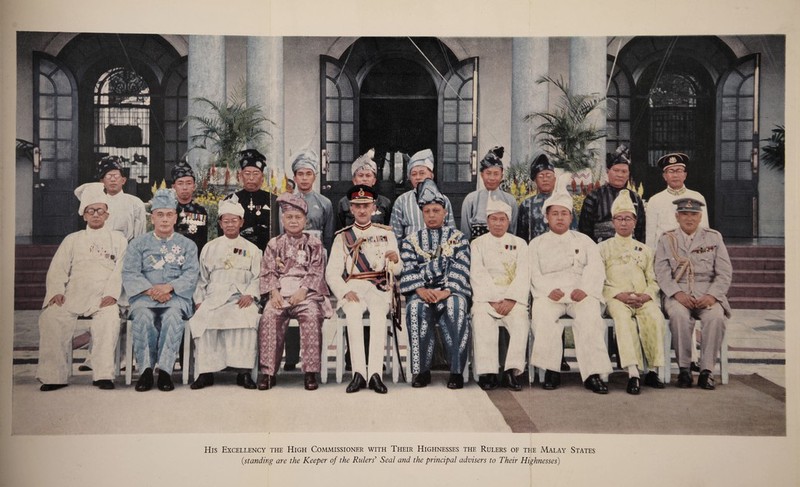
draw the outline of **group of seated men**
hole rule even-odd
[[[366,387],[380,394],[388,392],[382,376],[387,313],[400,314],[393,292],[395,285],[406,301],[405,316],[413,388],[429,385],[437,328],[450,371],[446,387],[460,390],[470,350],[480,387],[488,391],[501,385],[517,392],[526,362],[545,370],[543,389],[558,389],[563,359],[563,315],[572,317],[576,359],[586,388],[603,395],[609,391],[604,380],[612,370],[604,335],[603,308],[614,320],[620,365],[629,375],[626,392],[638,395],[642,386],[665,387],[655,369],[664,365],[664,311],[668,317],[679,369],[677,387],[691,387],[695,318],[703,321],[698,387],[714,389],[713,370],[730,311],[726,296],[732,268],[720,233],[709,229],[702,196],[685,188],[687,155],[667,154],[658,161],[669,188],[651,198],[646,214],[641,197],[627,189],[630,161],[625,147],[607,157],[608,182],[586,197],[576,231],[573,197],[555,179],[555,169],[545,155],[534,158],[530,173],[538,191],[518,208],[513,197],[499,189],[503,176],[503,147],[494,147],[480,163],[483,187],[467,196],[462,209],[460,230],[455,228],[451,203],[433,182],[434,156],[429,149],[413,154],[406,169],[413,188],[391,204],[375,190],[377,170],[370,152],[353,162],[353,185],[337,208],[345,226],[333,236],[332,204],[313,189],[319,161],[311,150],[299,154],[292,165],[297,191],[278,196],[282,234],[269,239],[269,196],[260,188],[267,159],[252,148],[240,154],[242,189],[218,203],[220,237],[206,243],[207,211],[191,200],[196,181],[190,165],[181,162],[172,170],[173,188],[157,190],[150,203],[153,232],[127,232],[108,221],[122,221],[134,229],[143,205],[114,206],[110,203],[125,182],[119,162],[110,157],[99,161],[99,183],[87,183],[76,190],[86,228],[67,237],[58,249],[47,276],[47,294],[40,319],[41,350],[37,375],[45,392],[65,387],[71,372],[71,345],[78,318],[90,318],[93,386],[113,390],[113,359],[119,336],[119,306],[129,307],[134,354],[140,374],[135,390],[174,390],[171,377],[187,323],[194,340],[197,372],[192,390],[214,385],[214,373],[230,367],[237,372],[237,386],[265,391],[276,386],[276,377],[286,345],[286,369],[297,352],[290,350],[289,320],[297,320],[305,390],[315,390],[321,366],[322,323],[333,315],[332,294],[348,325],[353,377],[346,390],[349,394]],[[499,363],[498,328],[502,324],[510,335],[503,365]],[[370,334],[365,336],[361,315],[370,312]],[[652,370],[640,381],[645,358]],[[256,382],[249,373],[256,363],[260,373]],[[533,330],[533,350],[527,352],[528,334]]]

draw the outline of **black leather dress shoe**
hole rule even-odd
[[[174,385],[170,374],[164,371],[160,370],[159,369],[159,373],[157,381],[157,386],[159,390],[167,392],[174,390]]]
[[[284,371],[288,372],[295,371],[297,366],[297,364],[291,363],[285,363],[284,366]]]
[[[154,382],[153,376],[153,372],[152,368],[146,368],[142,373],[135,386],[135,390],[139,392],[149,391],[152,387]]]
[[[665,385],[658,375],[655,371],[649,371],[646,375],[644,379],[644,384],[650,387],[654,388],[661,389],[665,388]]]
[[[316,380],[316,374],[313,372],[306,372],[304,378],[304,388],[309,391],[317,390],[318,384]]]
[[[513,370],[507,370],[503,373],[502,380],[502,385],[506,388],[510,389],[514,391],[521,391],[522,387],[513,372]]]
[[[246,372],[237,374],[237,385],[244,388],[249,390],[256,389],[257,385],[253,380],[249,372]]]
[[[486,391],[496,389],[498,386],[497,374],[481,374],[478,380],[478,384],[481,389]]]
[[[680,368],[679,374],[677,380],[677,387],[682,388],[691,388],[693,379],[692,378],[692,374],[688,368]]]
[[[86,365],[80,365],[78,368],[79,371],[84,372],[88,371],[92,371],[92,369],[90,366]]]
[[[561,382],[560,372],[550,371],[552,370],[546,370],[545,373],[543,385],[543,389],[548,390],[553,390],[559,387]]]
[[[375,373],[370,378],[368,386],[370,390],[374,390],[377,393],[382,394],[386,394],[388,391],[379,374]]]
[[[276,378],[272,375],[265,374],[261,376],[258,382],[257,387],[258,390],[268,390],[275,387],[276,383]]]
[[[424,371],[417,374],[412,383],[412,387],[417,388],[421,388],[426,386],[430,383],[431,379],[431,375],[430,371]]]
[[[703,370],[700,374],[698,381],[698,387],[699,387],[705,390],[715,390],[715,385],[712,372],[708,370]]]
[[[459,389],[463,388],[464,382],[462,374],[453,374],[451,373],[448,380],[447,385],[447,389]]]
[[[640,377],[630,377],[627,384],[626,393],[634,395],[639,395],[641,390],[640,381]]]
[[[214,378],[213,373],[201,373],[196,379],[190,386],[190,389],[194,390],[201,389],[215,385],[214,384]],[[160,376],[159,379],[160,382]]]
[[[353,393],[358,392],[362,388],[366,387],[366,381],[362,375],[358,372],[353,374],[353,378],[347,387],[346,390],[347,393]]]
[[[571,369],[570,365],[567,362],[565,358],[562,358],[562,360],[560,366],[560,371],[565,372],[569,372]]]
[[[42,384],[41,388],[40,386],[40,391],[44,391],[44,392],[57,390],[60,389],[64,388],[68,386],[68,384]]]
[[[114,384],[111,380],[105,379],[101,379],[103,380],[97,380],[92,382],[92,385],[102,390],[112,390],[115,388]]]
[[[600,378],[598,374],[592,374],[586,379],[584,383],[585,387],[595,393],[600,394],[607,394],[608,390],[607,385]]]

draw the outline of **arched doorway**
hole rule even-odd
[[[407,186],[406,162],[403,156],[412,154],[423,148],[437,148],[437,95],[436,86],[424,68],[414,61],[402,59],[380,61],[368,72],[362,83],[360,94],[360,127],[359,154],[364,153],[371,148],[375,149],[375,159],[378,164],[380,192],[393,200],[398,196],[398,190],[403,191]]]
[[[95,180],[96,163],[103,154],[123,156],[131,175],[124,191],[148,200],[152,183],[162,181],[169,170],[186,152],[186,128],[179,128],[187,113],[186,60],[162,36],[126,34],[78,34],[69,41],[55,58],[34,52],[34,144],[41,148],[41,165],[34,173],[33,204],[33,241],[38,242],[57,242],[83,225],[77,214],[78,203],[72,192],[79,184]]]
[[[727,237],[757,237],[759,116],[758,109],[759,55],[753,55],[737,59],[733,52],[720,38],[713,36],[688,36],[684,37],[636,37],[623,47],[617,59],[609,58],[609,76],[608,149],[613,150],[612,145],[629,140],[633,154],[633,177],[643,183],[646,198],[666,187],[655,163],[663,153],[675,151],[686,152],[691,158],[686,185],[703,193],[708,204],[711,226]]]
[[[659,157],[671,152],[682,152],[690,157],[686,186],[709,196],[709,221],[714,221],[714,205],[711,196],[715,194],[715,182],[713,176],[715,167],[714,150],[714,120],[715,108],[714,85],[707,71],[691,59],[673,58],[667,66],[654,63],[646,67],[637,85],[634,103],[636,114],[633,136],[637,143],[632,145],[633,160],[641,162],[635,168],[634,177],[644,184],[645,199],[664,189],[665,183],[657,163]]]
[[[404,155],[429,147],[435,155],[437,185],[452,201],[457,221],[462,201],[467,193],[475,189],[477,153],[477,80],[478,58],[470,58],[459,61],[448,47],[437,38],[359,38],[338,58],[320,55],[320,103],[322,169],[321,190],[336,204],[351,184],[350,166],[355,157],[374,147],[377,161],[380,166],[381,191],[392,199],[410,188],[406,181]]]

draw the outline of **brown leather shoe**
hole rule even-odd
[[[262,375],[257,384],[257,390],[267,390],[275,387],[276,383],[276,377],[268,374]]]
[[[312,391],[318,389],[318,384],[316,380],[316,374],[313,372],[306,372],[304,378],[304,386],[306,390]]]

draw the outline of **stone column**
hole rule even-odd
[[[548,111],[548,85],[535,83],[539,78],[549,74],[549,38],[513,38],[512,43],[512,81],[511,130],[511,157],[506,160],[516,163],[523,162],[529,163],[539,147],[535,144],[536,128],[542,120],[525,121],[524,117],[535,112]]]
[[[575,37],[570,39],[569,85],[571,93],[580,94],[594,94],[605,97],[607,80],[606,73],[606,60],[607,54],[606,37]],[[595,174],[605,176],[605,136],[591,145],[598,150],[599,157],[595,167]],[[604,101],[599,108],[591,114],[589,120],[597,128],[604,131],[606,127],[606,105]]]
[[[266,124],[264,128],[269,131],[270,136],[265,136],[257,148],[264,153],[270,166],[279,170],[284,170],[285,159],[284,148],[284,84],[283,61],[283,37],[256,37],[250,36],[247,40],[247,106],[259,106],[264,116],[273,123]]]
[[[189,39],[188,62],[188,115],[203,116],[208,114],[208,104],[194,103],[196,98],[203,97],[215,102],[227,103],[226,95],[225,36],[190,35]],[[197,173],[198,179],[204,176],[214,157],[211,153],[201,149],[196,149],[189,152],[188,160]],[[187,127],[188,143],[189,148],[193,147],[191,137],[199,133],[198,124],[194,122],[190,122]]]

